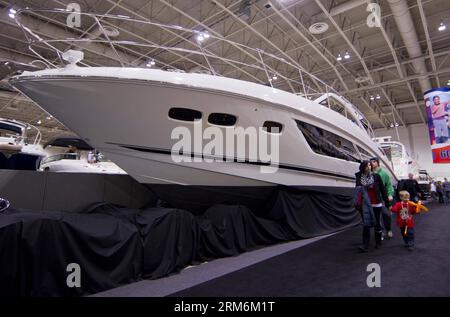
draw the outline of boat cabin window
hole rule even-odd
[[[382,150],[385,154],[389,161],[392,161],[392,154],[391,147],[389,146],[382,146],[381,148]]]
[[[212,124],[226,126],[232,126],[236,123],[237,119],[237,117],[233,115],[229,114],[221,113],[211,113],[208,118],[208,122]]]
[[[0,122],[0,137],[4,137],[19,136],[22,134],[22,129],[19,127]]]
[[[373,156],[368,152],[362,148],[360,146],[356,145],[359,152],[360,152],[362,160],[370,160]]]
[[[281,133],[283,126],[282,124],[277,122],[271,121],[265,121],[263,125],[263,129],[267,132],[270,133]]]
[[[356,152],[352,142],[342,137],[321,128],[296,120],[297,125],[311,148],[315,153],[332,157],[354,162],[359,162],[360,160],[358,155]]]
[[[373,131],[370,124],[367,120],[367,119],[364,118],[360,120],[360,122],[363,127],[368,133],[369,135],[373,135]]]
[[[193,121],[200,120],[202,117],[202,113],[199,111],[191,109],[185,108],[179,108],[175,107],[170,109],[168,114],[170,118],[177,120],[184,121]]]
[[[330,97],[319,103],[322,105],[327,106],[332,110],[340,114],[345,117],[347,117],[347,113],[346,108],[341,102],[331,97]],[[351,119],[351,118],[352,117],[348,118]]]
[[[385,153],[387,152],[391,155],[387,156],[390,157],[390,160],[394,159],[398,159],[402,158],[402,149],[401,145],[395,144],[390,144],[392,145],[384,146],[382,147]]]
[[[80,158],[79,154],[77,153],[64,153],[62,154],[58,154],[48,157],[41,162],[41,165],[57,161],[64,160],[79,160]]]

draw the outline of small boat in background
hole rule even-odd
[[[374,137],[374,141],[378,143],[384,152],[391,163],[395,174],[399,180],[408,179],[408,174],[411,173],[416,177],[420,176],[419,175],[419,166],[416,160],[409,154],[404,145],[400,142],[396,141],[392,141],[390,136],[385,137],[375,138]]]
[[[41,159],[46,156],[40,143],[41,139],[41,132],[34,126],[17,121],[0,118],[0,169],[25,170],[37,170]],[[29,143],[28,131],[34,129],[36,134],[32,142]]]
[[[62,136],[49,141],[44,147],[47,154],[46,158],[42,160],[40,165],[39,170],[48,172],[91,173],[120,174],[127,174],[114,163],[106,159],[103,154],[97,151],[84,141],[74,136]]]

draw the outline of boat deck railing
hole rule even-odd
[[[212,34],[201,30],[192,29],[176,25],[169,25],[121,15],[101,14],[82,12],[77,13],[64,9],[27,9],[19,9],[15,15],[15,21],[23,31],[28,41],[29,49],[49,67],[57,67],[63,64],[63,53],[69,49],[76,48],[89,52],[93,52],[101,46],[108,56],[124,67],[141,67],[150,66],[161,67],[166,70],[180,72],[192,72],[207,73],[212,75],[239,78],[286,90],[309,99],[314,99],[326,93],[331,92],[337,93],[334,88],[302,67],[294,58],[283,52],[271,52],[233,41],[216,33]],[[37,26],[33,28],[30,17],[39,18],[45,18],[57,24],[63,24],[75,14],[79,15],[83,24],[79,27],[65,27],[68,31],[62,33],[80,37],[68,37],[58,38],[60,34],[52,34],[52,38],[41,33]],[[116,26],[124,23],[133,24],[133,28],[150,30],[154,29],[162,30],[180,39],[175,45],[166,45],[154,42],[122,29],[119,36]],[[166,62],[162,56],[164,52],[169,52],[177,56],[179,61],[175,64]],[[56,57],[52,58],[42,52],[49,49],[56,53]],[[86,62],[79,62],[84,66],[93,66]],[[130,62],[130,55],[136,58]],[[89,19],[91,23],[86,23],[85,19]],[[232,49],[234,54],[229,54]]]
[[[15,128],[21,130],[21,133],[11,133],[7,134],[2,138],[5,140],[7,139],[14,140],[15,143],[24,143],[34,145],[39,145],[42,139],[42,134],[40,130],[35,126],[31,124],[27,123],[18,122],[18,121],[0,118],[0,122],[3,123],[3,129],[8,130],[7,125],[13,126],[17,127]],[[28,142],[28,138],[29,130],[33,130],[35,134],[34,138],[31,143]]]
[[[222,35],[176,25],[171,25],[120,15],[75,12],[64,9],[27,9],[18,10],[14,20],[23,31],[28,41],[29,48],[47,67],[54,68],[64,66],[64,53],[71,49],[76,49],[95,54],[101,53],[123,67],[158,67],[167,71],[197,73],[201,73],[245,80],[284,90],[314,101],[325,95],[340,95],[332,86],[306,70],[291,56],[273,46],[270,51],[233,41]],[[32,24],[32,18],[45,19],[65,27],[67,31],[44,36],[36,24]],[[160,43],[120,27],[125,23],[132,25],[135,30],[162,31],[172,39],[176,38],[178,42],[168,45],[168,37],[161,36]],[[341,96],[346,106],[363,119],[365,126],[360,122],[361,127],[373,136],[373,131],[364,115],[349,101]],[[80,26],[66,26],[73,18],[79,18]],[[81,61],[77,64],[88,67],[93,66],[91,61]],[[175,56],[175,62],[167,62]],[[172,54],[170,58],[164,54]],[[49,50],[54,53],[48,55]]]

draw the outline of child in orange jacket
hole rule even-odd
[[[391,212],[397,213],[397,224],[401,231],[402,236],[406,246],[410,252],[414,250],[415,237],[414,236],[414,220],[413,215],[420,212],[422,210],[428,211],[428,209],[419,203],[417,204],[410,201],[410,194],[406,191],[400,191],[399,193],[401,201],[394,204],[391,208]]]

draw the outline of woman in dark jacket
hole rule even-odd
[[[388,197],[380,176],[376,173],[372,173],[372,167],[369,161],[365,160],[360,165],[359,172],[355,174],[356,178],[355,204],[357,209],[361,212],[363,227],[363,244],[359,249],[360,252],[368,252],[370,237],[370,228],[375,227],[375,236],[376,248],[381,247],[382,229],[380,220],[382,212],[382,203],[383,201],[388,208],[389,204]]]

